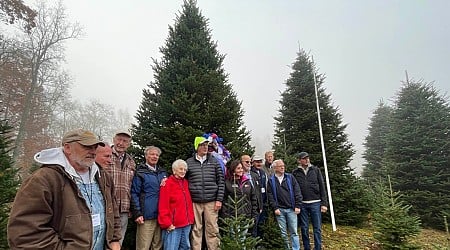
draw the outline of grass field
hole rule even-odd
[[[337,226],[337,231],[333,232],[332,229],[331,224],[323,224],[323,249],[330,250],[354,249],[375,250],[382,249],[373,237],[373,230],[369,228],[360,228],[341,226]],[[450,237],[446,232],[427,229],[422,229],[420,235],[412,241],[418,244],[423,250],[450,250]]]

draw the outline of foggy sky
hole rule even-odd
[[[331,96],[332,102],[343,116],[343,122],[348,125],[346,131],[357,152],[352,163],[353,168],[362,165],[363,143],[371,116],[380,100],[391,102],[402,85],[407,70],[410,79],[433,82],[442,95],[450,90],[449,60],[450,56],[450,16],[446,13],[450,8],[450,1],[371,1],[306,1],[292,0],[272,1],[264,0],[228,1],[198,0],[198,6],[208,19],[213,41],[217,41],[219,53],[225,54],[224,68],[245,112],[244,121],[252,136],[252,143],[259,155],[270,148],[273,135],[274,118],[278,113],[280,94],[283,91],[297,53],[300,47],[313,56],[319,71],[327,76],[323,86]],[[160,59],[159,47],[163,46],[168,35],[168,25],[173,26],[176,15],[181,9],[182,1],[149,0],[118,1],[114,0],[65,0],[68,16],[82,25],[86,34],[82,39],[67,43],[67,62],[65,66],[74,78],[72,93],[73,97],[82,101],[94,98],[118,108],[127,109],[133,116],[142,99],[142,91],[153,78],[151,58]]]

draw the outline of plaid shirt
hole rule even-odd
[[[115,194],[116,198],[119,208],[119,213],[127,213],[130,211],[130,207],[131,193],[130,195],[131,184],[134,174],[136,167],[135,163],[131,156],[127,153],[124,154],[122,162],[113,145],[112,148],[112,159],[114,164],[110,167],[105,170],[112,176],[115,188]]]

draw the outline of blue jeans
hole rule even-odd
[[[309,227],[309,219],[310,217],[313,226],[314,242],[314,250],[320,250],[322,246],[321,231],[321,202],[316,202],[314,203],[302,203],[301,213],[298,215],[299,217],[301,231],[303,244],[305,250],[310,250]]]
[[[164,250],[179,250],[177,249],[189,250],[190,248],[189,234],[191,230],[191,225],[190,225],[183,227],[174,229],[174,230],[169,233],[167,230],[162,230],[162,233]]]
[[[286,250],[287,249],[291,249],[290,246],[290,241],[292,241],[292,249],[295,250],[300,250],[300,246],[299,237],[297,230],[297,216],[292,208],[288,209],[281,208],[279,209],[281,213],[282,214],[276,216],[277,221],[281,231],[281,235],[285,243]],[[288,228],[290,235],[291,240],[290,238],[289,240],[287,230]]]

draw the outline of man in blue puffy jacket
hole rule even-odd
[[[157,165],[161,151],[158,147],[150,146],[145,149],[145,156],[146,162],[138,166],[134,177],[133,178],[131,189],[131,208],[134,220],[137,224],[136,241],[136,250],[162,249],[162,245],[161,230],[157,221],[158,215],[158,205],[160,186],[164,182],[167,177],[166,171],[161,167]]]

